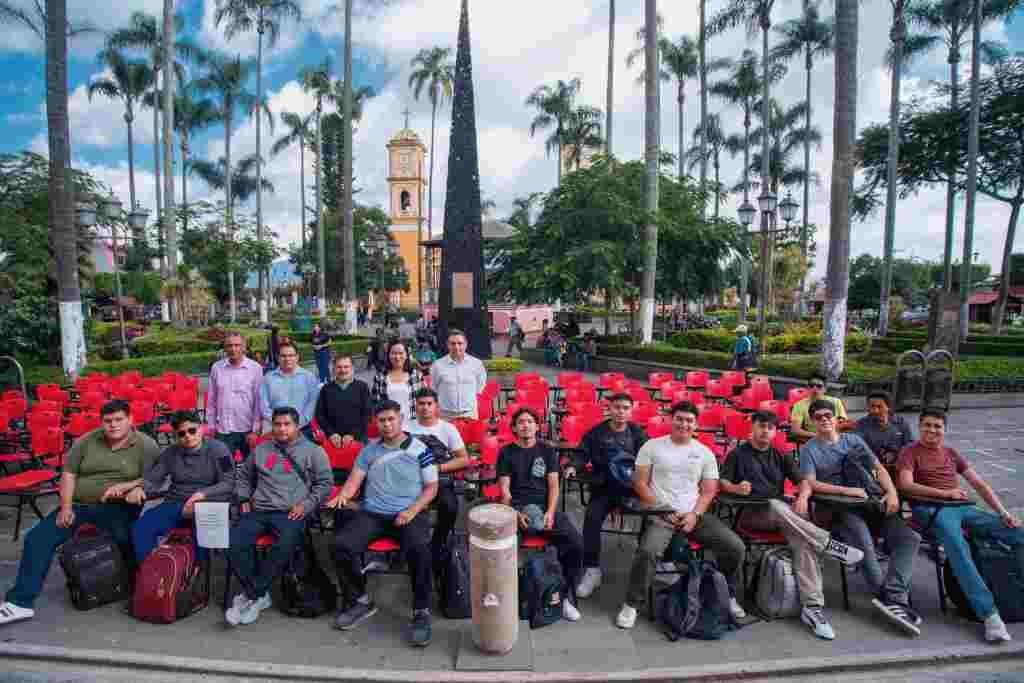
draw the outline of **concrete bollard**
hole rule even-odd
[[[473,641],[481,651],[494,654],[505,654],[512,650],[518,638],[519,618],[517,526],[517,516],[514,508],[499,504],[484,504],[470,509],[468,516],[473,632]]]

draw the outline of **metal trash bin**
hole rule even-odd
[[[937,349],[930,352],[926,357],[925,361],[926,365],[924,374],[922,408],[937,408],[947,412],[950,406],[954,376],[954,359],[951,353],[944,349]]]
[[[519,618],[518,577],[517,514],[513,508],[500,504],[484,504],[471,508],[468,517],[473,642],[483,652],[494,654],[505,654],[512,650],[518,638]]]
[[[897,361],[897,370],[894,384],[893,399],[894,403],[893,410],[898,411],[910,408],[919,409],[923,404],[926,367],[927,365],[925,355],[918,350],[909,350],[901,353]]]

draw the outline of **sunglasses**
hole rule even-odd
[[[809,386],[811,388],[824,388],[826,384],[820,383],[810,383]]]
[[[831,421],[836,417],[830,413],[822,413],[814,416],[814,420],[819,422],[824,421]]]
[[[199,431],[199,427],[191,427],[183,429],[177,430],[177,436],[180,438],[184,438],[187,436],[192,436],[196,435]]]

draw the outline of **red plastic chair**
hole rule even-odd
[[[791,409],[788,403],[782,401],[768,400],[762,400],[759,405],[759,410],[766,410],[771,412],[776,415],[780,423],[784,424],[789,422]]]
[[[632,411],[631,423],[632,422],[641,426],[646,425],[651,418],[660,414],[659,406],[649,402],[635,404]]]
[[[517,389],[536,380],[540,380],[544,378],[538,373],[534,372],[521,372],[516,375],[514,385]]]
[[[703,432],[697,435],[697,440],[711,450],[719,464],[722,464],[726,456],[726,451],[724,446],[716,442],[715,435],[711,433]]]
[[[672,430],[672,420],[667,416],[658,415],[649,419],[646,425],[646,430],[649,438],[654,438],[670,434]]]
[[[698,415],[697,424],[698,429],[707,430],[718,430],[722,428],[724,423],[724,414],[722,406],[716,404],[705,407]]]
[[[687,401],[699,408],[703,407],[705,403],[705,396],[697,391],[685,390],[674,392],[671,398],[672,400],[672,404]]]
[[[477,415],[480,420],[489,421],[493,419],[494,415],[494,398],[484,393],[482,393],[477,396]]]
[[[325,439],[323,447],[328,457],[331,467],[336,470],[351,471],[357,458],[361,451],[363,446],[361,442],[355,440],[336,448],[329,439]]]
[[[367,435],[368,439],[376,439],[380,437],[379,430],[377,423],[375,419],[371,417],[370,422],[369,420],[367,431]]]
[[[62,421],[62,417],[60,413],[52,411],[34,411],[28,415],[26,419],[28,430],[31,433],[50,428],[57,428],[61,427]]]
[[[645,403],[651,400],[649,391],[641,387],[632,386],[627,388],[626,393],[632,398],[635,404]]]
[[[500,450],[500,443],[498,438],[494,436],[486,436],[481,440],[480,457],[481,463],[486,466],[496,466]]]
[[[606,372],[599,375],[599,380],[598,387],[604,389],[611,389],[612,382],[616,380],[625,380],[625,374],[618,372]]]
[[[40,520],[44,517],[36,502],[37,498],[58,494],[56,483],[59,473],[51,469],[28,469],[13,475],[0,477],[0,496],[8,496],[16,498],[17,504],[9,507],[17,507],[17,515],[12,539],[16,542],[19,538],[23,507],[28,504]]]
[[[487,424],[481,420],[460,420],[454,423],[466,447],[472,445],[479,444],[487,431]]]
[[[583,418],[569,415],[563,419],[560,426],[560,439],[571,447],[577,447],[585,434],[587,430]]]
[[[5,392],[5,397],[2,404],[3,409],[7,414],[10,421],[18,421],[26,418],[27,406],[27,400],[21,396],[19,391],[17,397],[8,397],[9,392]]]
[[[126,371],[117,376],[117,379],[133,386],[138,386],[141,382],[143,378],[142,372],[137,370],[133,370],[129,371]]]
[[[751,379],[751,388],[754,392],[755,397],[760,401],[768,401],[774,399],[774,392],[771,386],[769,379],[764,377],[755,377]]]
[[[139,400],[130,401],[131,417],[133,426],[140,428],[151,426],[156,418],[155,403]]]
[[[604,410],[600,405],[593,404],[585,406],[580,416],[584,423],[587,431],[600,424],[605,420]]]
[[[722,373],[720,380],[729,384],[734,387],[745,387],[747,384],[747,377],[745,371],[727,371]]]
[[[47,399],[40,400],[33,404],[31,408],[31,413],[46,412],[62,412],[63,407],[59,402]]]
[[[687,387],[692,390],[701,390],[705,388],[707,383],[709,380],[709,373],[706,371],[691,371],[686,374],[685,383]]]
[[[811,392],[809,388],[799,387],[801,388],[795,388],[788,390],[787,399],[791,406],[795,403],[811,395]]]
[[[557,385],[564,389],[579,383],[585,381],[585,377],[582,372],[570,371],[565,371],[557,373]]]
[[[655,372],[648,375],[648,383],[650,387],[656,388],[660,388],[662,384],[668,381],[673,381],[675,378],[674,373],[670,372]]]
[[[754,411],[759,409],[760,403],[761,401],[757,398],[753,389],[744,389],[739,396],[733,398],[733,402],[736,407],[742,410],[749,411]]]
[[[719,380],[708,380],[706,387],[706,393],[707,397],[722,400],[722,401],[730,399],[732,395],[732,387],[729,383],[724,383]]]
[[[734,413],[726,415],[725,422],[725,433],[728,439],[732,441],[741,441],[750,439],[752,431],[752,422],[750,416],[744,414]]]
[[[10,389],[4,391],[2,395],[2,400],[5,402],[9,400],[25,400],[25,396],[20,390],[14,389]]]
[[[568,388],[564,391],[564,395],[566,403],[596,403],[597,397],[596,391],[592,385],[585,385],[579,384]]]
[[[91,431],[100,427],[103,423],[98,412],[77,412],[71,414],[68,425],[65,430],[68,435],[76,439]]]
[[[784,432],[777,431],[772,441],[772,445],[780,454],[786,454],[794,452],[797,448],[797,444],[789,442],[787,436]]]

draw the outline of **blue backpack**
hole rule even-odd
[[[622,449],[616,449],[612,454],[607,463],[608,477],[608,484],[618,493],[625,496],[633,495],[632,485],[635,468],[635,456]]]
[[[714,563],[696,559],[687,547],[681,551],[674,551],[670,545],[670,554],[675,554],[674,560],[678,562],[685,559],[688,569],[687,575],[657,594],[655,601],[655,614],[667,637],[672,643],[683,637],[702,640],[718,640],[730,631],[737,630],[740,626],[731,613],[729,606],[731,595],[725,578]]]

